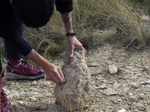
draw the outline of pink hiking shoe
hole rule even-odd
[[[10,112],[8,100],[6,94],[2,88],[2,82],[0,77],[0,83],[1,97],[1,111],[0,112]]]
[[[3,90],[3,92],[1,92],[1,112],[10,112],[9,105],[6,94]]]
[[[6,79],[10,79],[8,80],[15,79],[36,79],[43,78],[45,74],[43,70],[41,69],[43,68],[39,68],[33,67],[29,65],[22,59],[21,60],[19,63],[20,64],[13,65],[8,62],[7,66],[6,75],[5,74]]]

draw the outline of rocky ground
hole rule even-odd
[[[82,112],[150,112],[150,49],[146,48],[142,50],[138,50],[133,49],[127,50],[120,48],[105,46],[106,47],[101,47],[96,50],[88,52],[87,57],[87,63],[91,73],[92,79],[91,84],[93,88],[89,94],[90,101],[86,108],[83,109]],[[6,81],[5,77],[3,80],[3,85],[4,89],[8,96],[8,98],[11,104],[10,105],[12,112],[67,112],[64,108],[59,105],[55,105],[55,98],[54,91],[55,83],[42,79],[33,81],[25,80]],[[110,74],[108,69],[110,65],[114,65],[113,64],[119,68],[118,73],[114,74]],[[61,67],[63,63],[62,58],[57,60],[53,62]],[[78,112],[80,111],[75,111]]]

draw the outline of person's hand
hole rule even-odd
[[[82,44],[81,44],[75,36],[71,37],[68,36],[67,39],[68,39],[69,49],[70,53],[69,53],[71,58],[72,57],[73,57],[75,47],[76,48],[80,48],[78,49],[84,50],[85,54],[86,52],[86,51]]]
[[[45,72],[47,81],[48,80],[50,80],[56,83],[63,83],[64,81],[64,76],[62,70],[57,66],[51,63],[47,65],[45,69],[44,67],[43,69]]]
[[[11,5],[12,4],[12,0],[10,0]]]

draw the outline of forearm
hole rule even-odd
[[[73,32],[72,21],[71,13],[70,12],[68,13],[61,13],[61,15],[64,25],[65,28],[67,33],[72,33]]]
[[[49,63],[48,61],[39,54],[33,49],[26,57],[32,61],[37,64],[44,69],[45,68],[46,68]]]

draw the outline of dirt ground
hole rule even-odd
[[[91,84],[93,89],[90,91],[89,95],[90,101],[86,108],[83,109],[82,112],[126,112],[122,110],[124,109],[128,112],[150,112],[150,49],[146,48],[142,50],[136,50],[134,49],[126,50],[119,48],[108,46],[104,46],[106,47],[101,47],[95,50],[92,50],[87,53],[87,63],[91,73],[92,79]],[[55,105],[55,98],[54,91],[55,83],[42,79],[33,81],[25,80],[19,80],[7,81],[4,77],[3,81],[3,85],[4,89],[8,96],[10,103],[10,107],[12,112],[67,112],[59,105]],[[119,68],[119,73],[112,75],[108,72],[108,66],[114,64]],[[53,62],[61,67],[63,63],[62,59],[59,58]]]

